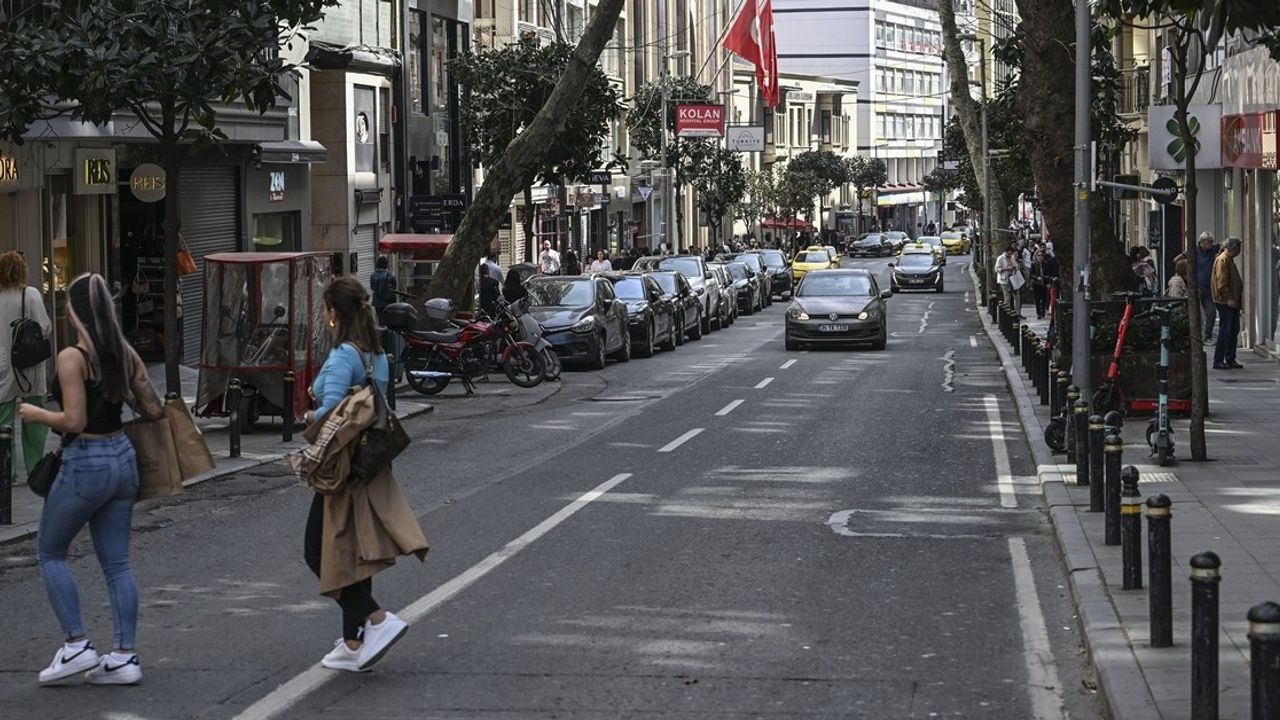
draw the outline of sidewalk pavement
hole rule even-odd
[[[278,418],[262,418],[255,432],[241,435],[241,458],[231,459],[229,449],[230,436],[228,419],[224,418],[197,418],[196,422],[202,431],[216,463],[214,470],[183,482],[186,487],[235,474],[247,469],[280,460],[305,445],[301,438],[304,427],[295,424],[293,442],[285,443],[282,438],[283,422]],[[20,484],[12,488],[13,506],[13,525],[0,525],[0,544],[21,541],[35,534],[44,500],[27,489],[24,478],[25,466],[21,459],[16,459]],[[435,406],[403,385],[397,392],[397,416],[406,419],[432,412]],[[188,407],[194,407],[198,372],[184,365],[181,369],[182,393]],[[148,368],[155,388],[164,388],[164,365],[152,365]],[[56,449],[61,438],[51,432],[46,445],[46,452]],[[493,389],[478,390],[477,395],[496,394],[508,386],[495,384]]]
[[[1172,534],[1174,647],[1160,649],[1150,648],[1148,590],[1122,591],[1120,548],[1103,544],[1103,513],[1089,513],[1089,487],[1075,485],[1075,466],[1062,455],[1052,456],[1043,440],[1043,426],[1049,415],[1004,339],[980,306],[978,311],[1006,372],[1023,427],[1037,463],[1040,484],[1064,557],[1096,675],[1113,720],[1157,719],[1178,720],[1190,717],[1190,603],[1189,558],[1208,549],[1221,557],[1219,685],[1220,717],[1250,717],[1248,609],[1259,602],[1280,600],[1280,403],[1280,366],[1260,358],[1235,371],[1209,371],[1210,416],[1205,425],[1210,462],[1190,462],[1188,420],[1174,418],[1177,464],[1159,468],[1144,442],[1147,417],[1131,418],[1124,429],[1124,464],[1137,466],[1143,499],[1162,492],[1173,500]],[[1045,322],[1025,321],[1042,334]],[[1145,538],[1142,559],[1148,560]]]

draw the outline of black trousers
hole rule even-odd
[[[343,588],[337,599],[343,615],[343,639],[355,641],[361,638],[363,626],[369,615],[379,610],[379,606],[372,596],[372,578],[366,579]],[[319,577],[321,566],[321,553],[323,534],[323,496],[316,492],[308,515],[304,538],[304,558],[309,568]]]
[[[1042,283],[1033,283],[1032,290],[1035,306],[1037,318],[1043,318],[1046,314],[1048,302],[1048,287]]]

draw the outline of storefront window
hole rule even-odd
[[[46,241],[49,253],[44,259],[43,273],[45,290],[64,290],[71,280],[83,272],[100,271],[103,267],[101,242],[104,232],[101,200],[99,196],[78,196],[73,194],[71,175],[54,175],[48,177],[47,188],[44,194]]]
[[[254,215],[255,230],[253,239],[254,251],[299,251],[301,228],[301,214],[296,212]]]

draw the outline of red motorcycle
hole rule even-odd
[[[512,383],[523,388],[531,388],[542,382],[545,370],[544,359],[533,344],[519,340],[519,321],[508,313],[500,313],[496,319],[477,319],[440,332],[416,330],[417,317],[411,305],[397,302],[383,309],[383,324],[398,334],[405,344],[400,359],[409,386],[423,395],[438,395],[454,378],[461,381],[468,395],[473,394],[476,380],[487,377],[492,357]],[[448,322],[453,315],[453,304],[446,299],[437,298],[424,302],[424,310],[428,318]]]

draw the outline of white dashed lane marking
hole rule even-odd
[[[785,362],[781,365],[779,369],[787,369],[793,366],[797,361],[796,359],[792,359]]]
[[[689,440],[703,432],[705,428],[695,428],[688,431],[659,449],[658,452],[663,453],[668,453],[673,451],[678,448]]]
[[[736,399],[729,403],[715,414],[717,416],[725,416],[732,412],[736,408],[745,401],[741,399]]]
[[[754,389],[762,389],[769,385],[774,379],[773,377],[767,377],[756,385],[755,384]]]

